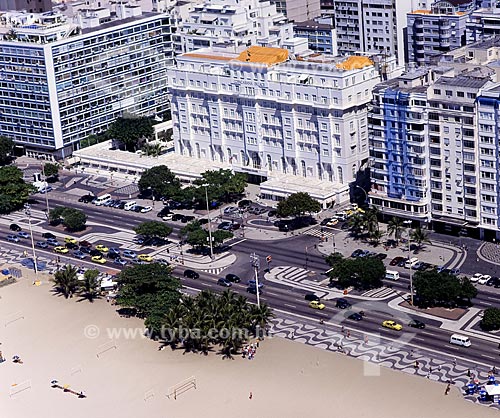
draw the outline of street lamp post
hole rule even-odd
[[[251,263],[254,269],[255,283],[256,289],[257,305],[260,309],[260,296],[258,273],[260,265],[260,261],[259,256],[254,253],[252,253],[250,257],[251,261]]]
[[[49,218],[49,212],[50,212],[48,196],[48,192],[46,189],[45,191],[46,207],[46,211],[47,221]],[[47,178],[45,174],[44,168],[44,164],[42,163],[41,165],[44,182],[45,183],[44,187],[45,189],[48,187]]]
[[[31,214],[30,207],[29,203],[24,205],[26,215],[28,216],[29,227],[30,231],[31,242],[33,257],[34,264],[35,278],[38,279],[38,270],[37,261],[34,242],[32,227],[31,220]]]
[[[208,189],[206,184],[202,186],[205,188],[205,193],[207,208],[208,216],[207,214],[208,220],[208,228],[209,238],[210,254],[212,261],[214,257],[213,253],[212,234],[211,225],[210,210],[208,198]]]
[[[414,297],[413,280],[413,276],[412,272],[413,268],[409,262],[410,266],[409,270],[410,288],[410,303],[413,307],[414,301]],[[411,222],[412,221],[409,220],[402,222],[406,225],[410,226],[408,230],[408,260],[411,260]]]

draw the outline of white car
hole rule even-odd
[[[150,206],[146,206],[142,208],[140,212],[143,213],[147,213],[151,211],[152,211],[152,207]]]
[[[482,275],[482,276],[478,281],[479,284],[484,285],[488,282],[487,281],[491,279],[491,276],[489,275]]]
[[[229,206],[224,209],[224,214],[226,214],[227,215],[238,211],[238,208],[234,206]]]
[[[470,281],[474,283],[479,281],[483,276],[483,275],[479,273],[475,273],[470,279]]]

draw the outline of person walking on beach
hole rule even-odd
[[[445,391],[445,395],[448,395],[451,389],[451,387],[450,383],[448,383],[446,388]]]

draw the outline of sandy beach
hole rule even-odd
[[[223,360],[214,353],[205,356],[167,349],[158,351],[159,344],[140,336],[143,321],[119,317],[110,303],[100,299],[93,304],[75,298],[68,300],[53,294],[46,277],[41,286],[33,286],[31,279],[21,278],[18,283],[0,288],[0,349],[7,361],[0,364],[0,402],[3,416],[11,418],[42,417],[61,418],[100,417],[162,417],[189,418],[197,416],[210,417],[306,417],[315,414],[327,417],[393,417],[410,416],[426,418],[439,417],[498,417],[497,411],[465,401],[455,387],[448,396],[444,395],[446,385],[384,368],[367,368],[377,376],[367,376],[363,361],[278,338],[267,339],[261,343],[254,359]],[[174,399],[166,396],[172,386],[192,376],[196,377],[196,386]],[[109,332],[126,328],[136,333],[135,338],[126,338],[122,335],[110,343]],[[86,399],[50,386],[53,379],[77,392],[84,391]],[[22,358],[23,364],[12,363],[14,354]]]

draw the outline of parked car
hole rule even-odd
[[[312,301],[309,303],[309,307],[314,308],[312,309],[324,310],[326,306],[322,303],[318,301]]]
[[[194,279],[198,279],[199,277],[199,273],[198,273],[193,270],[188,269],[184,271],[183,276],[189,278]]]
[[[196,219],[195,216],[189,215],[183,215],[181,219],[180,219],[182,223],[187,223],[195,220]]]
[[[147,262],[151,262],[153,261],[153,257],[151,255],[147,254],[139,254],[137,257],[139,260]]]
[[[12,225],[11,223],[9,229],[12,231],[16,232],[21,231],[22,228],[18,225],[14,223]]]
[[[246,208],[250,206],[253,202],[252,201],[247,199],[244,199],[238,202],[238,207],[241,208]]]
[[[304,299],[308,301],[320,301],[320,297],[313,293],[309,293],[305,295]]]
[[[116,247],[110,247],[109,249],[109,253],[114,253],[120,255],[120,249]]]
[[[61,254],[65,254],[69,252],[69,251],[66,247],[62,246],[55,246],[54,248],[54,252]]]
[[[389,264],[391,266],[397,266],[400,262],[404,261],[403,262],[407,259],[405,257],[397,256],[392,259]]]
[[[43,234],[42,232],[42,237],[48,239],[56,239],[56,236],[53,234],[49,232],[44,232]]]
[[[151,211],[152,211],[153,208],[150,206],[144,206],[146,207],[141,207],[143,208],[139,211],[142,213],[147,213]]]
[[[239,283],[241,280],[237,275],[229,273],[225,277],[226,280],[236,283]]]
[[[136,205],[130,210],[137,213],[143,212],[141,211],[145,208],[144,207],[140,205]]]
[[[217,282],[218,285],[226,287],[230,287],[232,286],[232,282],[224,278],[219,278]]]
[[[118,265],[125,266],[127,263],[127,261],[119,257],[118,257],[114,259],[113,263]]]
[[[474,283],[479,281],[483,276],[483,275],[479,273],[475,273],[470,279],[470,281]]]
[[[224,221],[219,224],[217,228],[220,230],[224,230],[229,231],[232,229],[232,225],[231,222],[227,221]]]
[[[30,236],[27,232],[23,231],[19,231],[17,234],[17,236],[21,238],[26,239],[30,238]]]
[[[374,256],[375,259],[383,260],[387,258],[387,254],[385,253],[379,253],[375,255]]]
[[[43,249],[44,249],[48,248],[48,244],[47,243],[43,241],[36,242],[36,247]]]
[[[95,196],[90,194],[88,194],[83,196],[78,199],[79,202],[82,202],[87,204],[92,202],[95,198]]]
[[[234,214],[232,213],[238,212],[238,207],[233,206],[229,206],[224,209],[224,214],[227,215]]]
[[[366,257],[370,252],[369,250],[357,249],[351,254],[352,259],[353,258],[359,258]]]
[[[499,282],[499,278],[494,276],[495,277],[492,277],[487,281],[486,286],[494,286]]]
[[[113,259],[120,258],[120,254],[113,252],[108,252],[107,254],[107,258],[109,259]]]
[[[331,217],[327,218],[326,218],[321,221],[320,225],[322,226],[326,226],[332,219]]]
[[[94,255],[96,256],[92,256],[91,259],[93,262],[101,264],[105,264],[106,263],[106,259],[101,255]]]
[[[359,321],[363,319],[363,315],[359,313],[355,312],[357,313],[353,313],[348,316],[347,315],[347,319],[353,320],[355,321]]]
[[[71,250],[76,249],[78,249],[78,245],[74,243],[66,243],[65,246],[66,248]]]
[[[479,284],[484,285],[491,279],[491,276],[489,275],[483,275],[478,281]]]
[[[92,251],[91,247],[80,246],[79,248],[79,252],[80,251],[86,254],[90,254],[91,250]]]
[[[95,249],[101,252],[108,252],[109,250],[110,249],[103,244],[99,244],[95,246]]]
[[[47,242],[48,245],[53,246],[58,246],[61,244],[54,238],[47,238],[46,242]]]
[[[19,237],[15,236],[17,235],[11,235],[11,234],[6,236],[7,241],[12,242],[19,242]]]
[[[346,309],[351,307],[351,305],[347,300],[343,298],[338,298],[336,302],[336,307],[340,308],[341,309]]]
[[[91,249],[89,254],[90,254],[91,257],[99,256],[103,256],[103,255],[99,250],[95,249]]]
[[[178,213],[174,213],[172,217],[172,221],[178,221],[183,220],[181,219],[185,216],[183,215]]]

